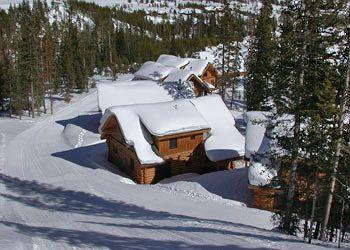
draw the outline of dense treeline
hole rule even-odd
[[[86,91],[89,87],[89,77],[95,73],[107,72],[115,77],[118,72],[127,72],[135,70],[142,62],[149,60],[155,60],[161,53],[168,53],[183,56],[189,56],[194,52],[202,49],[208,45],[216,45],[219,41],[219,33],[220,15],[216,12],[191,13],[185,16],[175,14],[171,21],[167,19],[160,23],[154,23],[148,20],[144,11],[127,12],[120,8],[101,7],[92,3],[69,0],[63,4],[52,3],[49,7],[46,2],[36,1],[32,3],[24,2],[14,7],[10,7],[8,11],[0,10],[0,100],[2,100],[2,108],[7,110],[12,114],[22,115],[23,111],[33,116],[42,112],[46,112],[45,99],[55,94],[61,94],[68,102],[72,93]]]
[[[279,172],[271,186],[284,190],[277,218],[282,228],[293,235],[301,231],[309,241],[319,238],[332,241],[344,239],[345,232],[350,223],[350,175],[348,166],[350,158],[349,143],[350,132],[348,122],[345,118],[349,115],[348,104],[350,69],[350,28],[350,11],[346,1],[311,1],[304,0],[300,1],[285,1],[282,5],[282,12],[277,26],[272,14],[271,1],[265,1],[258,18],[248,62],[248,80],[246,88],[247,106],[248,110],[271,111],[270,137],[277,141],[278,147],[269,152],[273,168]],[[294,118],[284,127],[275,119],[288,116]],[[285,132],[281,134],[279,127]]]

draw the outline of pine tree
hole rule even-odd
[[[345,54],[346,67],[345,73],[344,82],[341,87],[342,91],[341,92],[339,105],[341,109],[337,112],[336,121],[336,131],[335,137],[336,143],[331,170],[329,190],[328,192],[325,209],[321,232],[321,239],[325,240],[325,232],[327,228],[333,199],[333,195],[337,179],[337,174],[339,167],[340,158],[344,142],[343,140],[345,115],[348,112],[347,107],[349,101],[349,97],[350,71],[350,52],[349,48],[350,44],[350,31],[348,27],[347,33],[347,51],[342,52]]]
[[[316,4],[308,1],[295,2],[290,0],[286,5],[281,18],[281,35],[279,39],[279,49],[277,59],[276,76],[274,82],[274,100],[279,114],[291,114],[295,118],[291,138],[284,138],[284,143],[290,153],[287,167],[283,170],[288,174],[285,182],[286,206],[280,211],[282,227],[290,233],[295,234],[298,229],[299,216],[303,214],[308,221],[309,214],[301,211],[297,192],[309,196],[306,190],[296,190],[296,186],[299,185],[298,177],[302,172],[301,164],[310,166],[304,176],[308,183],[313,183],[318,170],[317,165],[326,165],[330,155],[322,150],[332,148],[332,144],[328,137],[332,127],[329,122],[336,111],[334,107],[336,90],[332,84],[332,68],[326,58],[327,43],[320,28],[325,25],[323,13],[329,13],[324,11],[325,5],[320,2]],[[307,159],[308,154],[314,156]],[[320,148],[321,142],[325,147]]]
[[[240,43],[243,39],[243,28],[242,21],[239,15],[235,16],[234,17],[233,12],[238,14],[237,8],[233,11],[228,1],[224,1],[223,15],[220,20],[220,35],[221,49],[220,54],[221,60],[221,75],[220,79],[221,85],[221,93],[225,98],[226,92],[226,87],[227,85],[231,87],[232,95],[234,92],[234,87],[236,82],[239,75],[240,59],[241,58],[240,51]]]
[[[271,109],[269,101],[272,99],[271,95],[273,71],[273,61],[275,57],[275,42],[274,38],[275,26],[275,21],[273,17],[271,17],[272,13],[272,0],[268,0],[263,2],[257,22],[252,46],[249,52],[248,73],[246,88],[246,104],[248,110],[269,110]]]

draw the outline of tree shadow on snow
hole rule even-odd
[[[70,119],[64,120],[59,120],[55,122],[65,127],[66,127],[67,124],[72,124],[82,128],[93,133],[98,133],[98,129],[102,115],[100,112],[98,113],[88,114],[80,115],[76,117]]]
[[[24,180],[6,175],[0,173],[0,184],[5,186],[7,193],[0,193],[3,198],[45,211],[58,212],[69,214],[79,214],[93,216],[93,221],[75,221],[86,225],[95,224],[105,227],[104,232],[88,231],[86,226],[82,231],[78,230],[26,225],[7,221],[0,221],[4,225],[13,228],[20,233],[34,237],[39,237],[78,246],[118,248],[123,247],[134,249],[183,249],[187,248],[198,249],[214,248],[221,249],[246,249],[236,245],[226,245],[224,241],[221,246],[213,245],[190,245],[185,242],[164,240],[158,240],[136,237],[123,237],[113,234],[113,229],[127,228],[131,230],[142,234],[142,230],[155,230],[155,235],[164,233],[168,236],[173,234],[187,232],[194,233],[207,233],[222,235],[233,237],[242,237],[248,241],[261,240],[268,241],[303,242],[296,238],[290,238],[277,233],[241,224],[212,219],[205,219],[159,211],[153,211],[140,206],[98,196],[86,192],[70,190],[34,181]],[[121,224],[103,221],[111,221],[125,218],[130,224],[123,222]],[[101,217],[101,222],[97,221]]]
[[[235,249],[239,250],[248,249],[254,250],[255,249],[268,249],[266,248],[246,248],[231,244],[229,245],[221,245],[217,246],[213,245],[192,245],[185,242],[170,240],[159,240],[146,238],[130,237],[121,236],[105,233],[94,231],[82,231],[71,229],[64,229],[36,226],[31,226],[18,223],[8,222],[0,222],[3,224],[31,237],[38,237],[48,239],[57,242],[62,242],[74,246],[90,248],[91,247],[106,247],[110,249],[154,249],[156,250],[173,249]]]

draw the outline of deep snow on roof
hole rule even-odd
[[[245,112],[243,116],[246,123],[247,124],[246,129],[245,152],[245,157],[250,158],[257,153],[261,154],[267,152],[269,145],[269,141],[265,134],[266,130],[266,124],[268,120],[268,115],[271,114],[267,112],[255,111],[248,111],[250,112]]]
[[[173,100],[173,99],[163,87],[159,86],[156,82],[150,81],[121,81],[114,83],[101,83],[96,85],[97,89],[98,97],[98,105],[100,110],[104,113],[106,109],[113,106],[126,105],[148,103],[165,102]]]
[[[211,129],[209,138],[206,139],[205,146],[206,154],[211,161],[219,161],[239,157],[244,155],[244,149],[245,139],[235,126],[235,122],[234,118],[224,103],[219,95],[211,95],[209,96],[205,96],[193,99],[191,101],[202,115],[209,125]]]
[[[160,163],[164,160],[154,152],[152,148],[153,141],[150,134],[157,136],[162,136],[188,132],[205,129],[209,129],[209,126],[201,115],[189,100],[180,100],[176,101],[160,103],[137,105],[133,105],[110,107],[105,113],[101,119],[101,124],[98,131],[101,133],[104,124],[110,116],[115,115],[120,125],[120,127],[127,143],[130,145],[134,146],[137,155],[142,165],[143,164]]]
[[[100,133],[105,122],[112,116],[116,117],[122,133],[127,144],[128,144],[134,147],[137,156],[141,164],[159,164],[164,162],[163,158],[156,154],[152,147],[153,142],[152,138],[147,130],[143,126],[141,122],[138,114],[131,108],[127,108],[128,106],[119,106],[115,107],[112,107],[106,110],[105,114],[101,118],[99,130]]]
[[[188,132],[206,129],[210,129],[210,133],[204,143],[207,156],[212,161],[218,161],[230,159],[244,155],[244,138],[235,127],[234,118],[223,102],[220,96],[214,95],[191,99],[186,99],[168,102],[150,104],[119,106],[109,108],[101,119],[100,132],[104,124],[112,114],[116,116],[127,142],[131,145],[133,145],[141,163],[144,164],[161,163],[160,157],[152,148],[153,143],[150,134],[157,136],[162,136]]]
[[[182,68],[183,67],[189,63],[189,60],[185,58],[178,57],[173,55],[169,55],[163,54],[159,56],[156,62],[166,66],[178,68]]]
[[[195,59],[189,58],[189,62],[185,67],[184,69],[193,71],[197,76],[201,76],[206,68],[208,66],[209,62],[208,60],[199,59]]]
[[[141,67],[138,71],[134,74],[136,78],[138,78],[146,80],[158,81],[163,79],[169,75],[175,68],[171,66],[166,66],[160,63],[151,61],[146,61]]]
[[[248,177],[250,185],[255,185],[257,186],[269,184],[274,176],[277,174],[275,169],[269,167],[271,163],[270,160],[270,155],[275,154],[281,156],[288,154],[288,152],[279,145],[277,138],[269,137],[266,134],[271,133],[278,136],[291,136],[291,132],[294,125],[294,119],[292,115],[281,115],[277,117],[273,117],[271,112],[254,111],[250,111],[243,114],[244,118],[247,124],[246,131],[246,143],[245,147],[246,151],[245,156],[250,159],[250,164]],[[267,131],[267,127],[268,123],[272,125],[271,131]]]
[[[209,127],[205,120],[193,105],[192,103],[185,99],[179,100],[170,102],[150,104],[144,105],[135,105],[133,108],[140,118],[145,127],[148,129],[150,133],[156,136],[162,136],[188,132],[204,129],[208,129]]]
[[[167,82],[179,82],[177,81],[181,80],[181,82],[187,81],[192,76],[196,77],[198,80],[198,81],[202,82],[201,79],[196,76],[193,71],[181,69],[177,69],[173,71],[172,71],[164,81]]]

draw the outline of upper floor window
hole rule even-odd
[[[169,140],[169,149],[173,149],[177,148],[177,138],[173,138]]]
[[[196,135],[191,135],[190,139],[191,137],[191,140],[195,140],[196,139]]]

